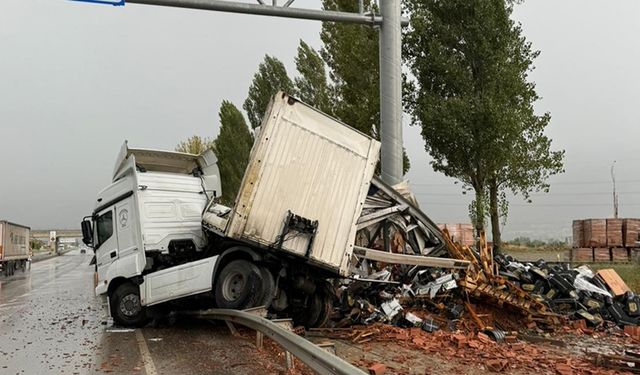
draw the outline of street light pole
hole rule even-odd
[[[380,29],[379,43],[380,47],[380,121],[381,157],[381,177],[386,183],[393,185],[401,181],[403,176],[403,155],[402,122],[401,39],[401,9],[400,0],[381,0],[380,5],[382,20],[382,25]]]

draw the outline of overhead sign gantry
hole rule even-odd
[[[278,5],[278,0],[272,0],[270,5],[263,0],[257,0],[256,4],[222,0],[126,0],[127,3],[238,13],[269,16],[378,26],[380,31],[379,41],[380,49],[380,111],[381,165],[381,176],[384,181],[392,185],[401,181],[403,176],[402,115],[401,60],[401,26],[408,24],[408,20],[401,17],[401,0],[380,0],[380,14],[364,13],[363,0],[359,0],[359,13],[290,7],[295,0],[288,0],[282,5]],[[125,0],[73,0],[77,1],[120,6],[125,5]]]

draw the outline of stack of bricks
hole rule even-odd
[[[453,241],[458,243],[464,246],[471,246],[475,245],[474,229],[472,224],[438,224],[438,227],[442,230],[446,228],[448,230],[449,234]]]
[[[583,245],[586,247],[607,247],[607,232],[606,219],[587,219],[583,221],[583,238],[584,240]]]
[[[623,219],[624,246],[628,248],[639,247],[636,243],[639,239],[640,233],[640,219]]]
[[[629,250],[625,248],[614,248],[611,250],[612,260],[614,262],[626,262],[630,260],[629,255]]]
[[[576,248],[572,249],[572,257],[573,255],[572,261],[585,262],[592,262],[593,260],[593,249],[591,248]]]
[[[606,219],[606,239],[608,247],[623,247],[623,219]]]
[[[584,230],[583,229],[583,221],[581,220],[574,220],[573,223],[572,227],[573,231],[573,247],[575,248],[579,248],[583,247]]]
[[[594,261],[597,262],[607,262],[611,261],[611,257],[610,250],[609,248],[594,248]]]

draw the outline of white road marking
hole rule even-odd
[[[136,339],[139,346],[140,351],[142,359],[144,364],[146,375],[158,375],[158,374],[153,361],[149,350],[142,332],[140,329],[136,329]]]
[[[13,300],[7,303],[0,304],[0,308],[3,308],[14,307],[22,304],[24,302],[16,301]]]

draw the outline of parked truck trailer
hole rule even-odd
[[[29,240],[30,240],[30,228],[25,226],[4,220],[0,220],[0,265],[5,276],[9,276],[14,274],[16,270],[20,269],[24,272],[26,270],[27,264],[30,258],[31,252]]]
[[[111,184],[98,194],[93,213],[82,221],[83,241],[95,249],[97,278],[96,293],[107,297],[111,316],[121,325],[142,325],[150,315],[172,304],[178,308],[194,303],[222,308],[241,309],[264,305],[274,314],[290,316],[300,325],[321,326],[329,319],[334,295],[328,279],[348,276],[357,259],[354,254],[356,235],[363,206],[371,189],[380,190],[371,185],[381,146],[379,142],[283,93],[278,93],[269,105],[253,146],[240,190],[232,208],[218,203],[221,190],[216,157],[210,150],[201,155],[131,148],[125,143],[117,159]],[[430,234],[429,246],[443,246],[434,224],[426,223],[437,234]]]

